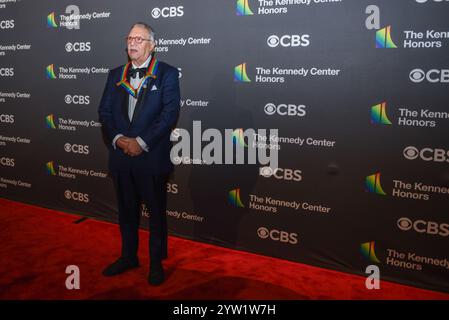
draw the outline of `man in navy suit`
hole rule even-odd
[[[167,232],[166,209],[167,195],[166,186],[169,174],[174,167],[170,159],[171,140],[170,135],[178,117],[180,104],[180,93],[177,69],[156,59],[154,55],[155,42],[153,29],[144,23],[135,23],[126,37],[128,55],[130,60],[127,64],[110,71],[98,111],[101,124],[108,143],[109,153],[109,170],[114,181],[117,193],[120,229],[122,241],[121,256],[103,271],[104,276],[113,276],[139,266],[137,254],[138,248],[138,230],[140,218],[141,201],[150,209],[150,241],[149,245],[150,255],[150,270],[147,281],[152,285],[160,285],[165,279],[162,262],[167,256]]]

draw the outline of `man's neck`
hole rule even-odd
[[[149,63],[150,57],[151,59],[151,53],[150,55],[145,58],[146,59],[136,60],[132,61],[133,67],[136,68],[140,68],[145,67],[145,64]]]

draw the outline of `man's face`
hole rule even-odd
[[[132,61],[138,64],[142,64],[146,60],[153,50],[156,45],[151,41],[144,40],[140,44],[134,39],[127,42],[127,51],[129,56]],[[128,37],[140,37],[143,39],[149,39],[149,34],[147,30],[143,27],[139,26],[135,26],[129,31]]]

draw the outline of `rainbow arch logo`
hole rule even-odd
[[[376,173],[366,177],[365,182],[366,187],[369,192],[378,194],[379,195],[386,195],[381,185],[381,180],[380,182],[381,175],[380,173]]]
[[[46,124],[47,128],[56,129],[56,127],[54,121],[54,116],[55,115],[51,114],[47,116],[46,117]]]
[[[386,28],[381,29],[376,32],[376,48],[397,48],[391,37],[391,26],[384,27]]]
[[[235,67],[234,72],[234,81],[239,82],[251,82],[247,74],[246,67],[246,63],[242,63]]]
[[[377,257],[375,253],[375,242],[373,241],[369,241],[371,242],[362,243],[360,246],[360,251],[361,253],[368,261],[376,263],[380,263],[380,261]]]
[[[56,76],[54,70],[54,64],[53,64],[46,66],[46,71],[47,79],[56,79]]]
[[[231,190],[228,193],[228,199],[231,204],[235,206],[235,207],[244,208],[244,206],[241,200],[240,195],[240,189],[238,188]]]
[[[248,2],[250,0],[237,0],[236,7],[236,14],[239,16],[243,16],[254,15],[254,14],[251,9]]]
[[[52,161],[50,161],[46,163],[46,167],[47,173],[50,175],[54,175],[52,176],[56,175],[56,173],[54,167],[54,162]]]
[[[387,115],[387,106],[386,102],[384,102],[371,107],[371,122],[372,124],[376,124],[391,125],[392,123],[389,119]]]
[[[244,140],[244,132],[242,128],[238,129],[235,129],[232,133],[232,140],[234,145],[238,145],[237,144],[243,147],[248,147]]]
[[[47,15],[47,26],[52,28],[56,28],[57,26],[55,18],[55,13],[53,12]]]

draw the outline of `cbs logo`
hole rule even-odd
[[[183,16],[184,12],[183,10],[183,6],[171,6],[173,7],[156,8],[152,9],[151,14],[152,17],[156,19],[160,18],[160,17],[164,18],[173,17],[179,17]]]
[[[14,76],[14,68],[0,68],[0,76],[5,77],[10,77]]]
[[[306,115],[306,107],[305,105],[283,104],[276,105],[272,103],[269,103],[265,105],[264,110],[267,115],[273,115],[275,114],[283,116],[299,116],[301,117]]]
[[[15,119],[14,121],[14,115],[4,114],[0,114],[0,122],[3,123],[14,123]]]
[[[298,182],[302,180],[302,171],[300,170],[285,169],[279,168],[273,169],[269,167],[261,167],[259,172],[261,176],[266,177],[266,178],[273,177],[277,179],[291,181],[296,181]]]
[[[278,47],[279,45],[283,47],[306,47],[310,45],[310,35],[306,34],[304,35],[284,35],[282,36],[272,35],[268,37],[267,42],[268,46],[272,48]]]
[[[431,83],[449,83],[449,69],[444,69],[440,70],[436,69],[432,69],[426,72],[421,69],[415,69],[410,72],[409,77],[412,82],[416,83],[420,83],[426,80]]]
[[[74,144],[66,143],[64,146],[64,150],[67,152],[71,153],[82,154],[86,155],[89,154],[89,146],[87,145]]]
[[[89,195],[84,193],[69,191],[71,190],[66,190],[64,193],[65,198],[69,200],[72,200],[87,203],[89,202]]]
[[[258,236],[262,239],[270,239],[274,241],[278,241],[283,243],[296,244],[298,243],[298,235],[295,233],[290,233],[285,231],[275,230],[277,229],[270,230],[264,227],[260,227],[257,231]]]
[[[449,162],[449,150],[440,149],[424,148],[420,150],[413,146],[409,146],[404,149],[403,154],[406,159],[410,160],[414,160],[418,158],[418,157],[425,161],[445,162]]]
[[[87,96],[79,95],[71,95],[67,94],[64,98],[66,104],[79,104],[86,105],[90,104],[90,96],[86,95]]]
[[[15,21],[13,20],[3,20],[1,21],[0,22],[0,29],[11,29],[15,27]]]
[[[398,228],[404,231],[408,231],[413,229],[415,231],[419,233],[424,233],[432,235],[439,235],[446,238],[449,234],[449,224],[445,223],[439,223],[431,221],[417,220],[413,222],[413,221],[408,218],[403,217],[398,220],[397,223]]]
[[[173,194],[178,194],[178,185],[173,183],[167,183],[167,192]]]
[[[15,159],[11,158],[2,157],[1,159],[0,157],[0,164],[3,166],[15,167]]]
[[[87,52],[91,50],[91,42],[73,42],[75,43],[68,42],[65,46],[65,50],[68,52]]]

